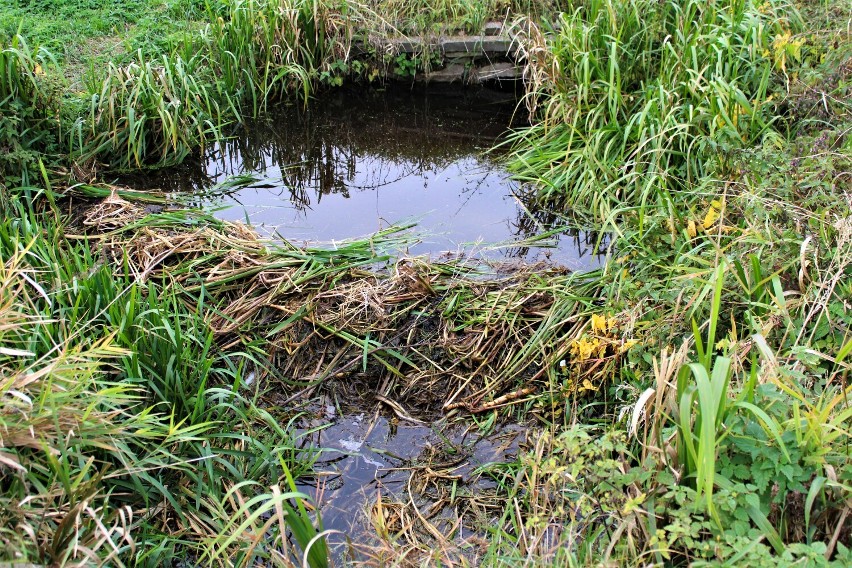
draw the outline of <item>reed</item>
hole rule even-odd
[[[121,67],[110,64],[103,80],[90,98],[88,119],[78,119],[70,140],[76,143],[72,150],[80,161],[109,160],[106,166],[112,169],[126,169],[141,166],[152,161],[160,165],[177,164],[221,132],[223,124],[218,98],[212,96],[203,78],[204,59],[199,57],[185,61],[178,57],[163,56],[156,62],[145,60],[140,51],[137,63]]]
[[[154,282],[141,285],[125,272],[103,263],[84,243],[67,242],[57,221],[18,201],[11,211],[18,221],[0,226],[0,249],[4,261],[0,270],[0,355],[2,410],[0,414],[0,477],[3,485],[0,533],[3,560],[64,564],[102,564],[169,563],[188,555],[200,557],[215,549],[216,563],[227,564],[233,559],[294,564],[312,539],[311,566],[324,566],[321,539],[301,504],[304,496],[287,490],[274,500],[281,524],[267,528],[255,511],[265,511],[263,481],[299,477],[310,465],[310,454],[298,450],[289,429],[238,390],[244,373],[264,362],[259,354],[220,352],[207,325],[173,293]],[[240,524],[240,537],[223,542],[220,536]],[[258,543],[253,534],[276,534],[274,541]]]
[[[643,0],[598,0],[581,3],[572,11],[561,14],[557,29],[539,30],[537,25],[527,21],[525,45],[529,86],[528,104],[537,119],[533,126],[514,135],[515,151],[509,166],[521,178],[539,183],[542,198],[556,200],[606,221],[614,209],[627,205],[638,209],[640,217],[648,207],[667,207],[678,193],[688,189],[706,174],[708,163],[724,159],[725,153],[772,135],[767,90],[773,71],[772,44],[774,35],[799,27],[796,11],[784,3],[755,4],[749,1],[702,2],[689,0],[661,3]]]
[[[46,70],[54,66],[55,61],[49,52],[40,48],[32,49],[21,35],[16,35],[8,45],[0,43],[0,174],[9,171],[19,175],[19,182],[28,183],[29,174],[33,172],[40,156],[55,150],[54,146],[57,142],[55,119],[58,96],[55,89],[45,81]]]
[[[249,110],[254,115],[270,100],[278,98],[285,94],[300,93],[306,99],[322,68],[326,70],[334,59],[346,59],[350,48],[351,35],[358,20],[358,12],[347,4],[315,0],[237,0],[208,4],[209,25],[203,34],[218,72],[218,77],[227,90],[242,94],[237,98],[250,103]]]
[[[235,0],[207,3],[206,16],[210,22],[200,34],[174,51],[153,58],[139,51],[134,62],[124,65],[109,64],[105,73],[91,77],[87,84],[88,114],[78,118],[71,129],[71,155],[76,161],[118,170],[154,165],[158,167],[180,163],[192,153],[202,151],[206,144],[221,137],[228,123],[259,114],[269,101],[299,92],[305,100],[318,80],[320,70],[327,68],[334,59],[346,57],[351,29],[350,10],[335,10],[330,3],[298,1]]]

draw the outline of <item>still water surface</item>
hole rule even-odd
[[[215,146],[199,164],[146,180],[170,190],[195,191],[200,205],[217,208],[216,215],[225,220],[248,221],[266,235],[298,242],[331,242],[368,235],[394,224],[416,221],[421,242],[405,251],[412,254],[477,253],[492,257],[514,257],[532,261],[546,259],[576,270],[598,266],[601,258],[592,254],[594,239],[581,232],[568,232],[549,239],[553,248],[506,246],[507,242],[530,238],[558,223],[556,216],[536,208],[528,190],[511,180],[501,164],[499,153],[489,152],[522,114],[512,93],[487,90],[414,90],[398,88],[340,90],[304,105],[271,109],[263,119],[239,128],[228,142]],[[213,192],[209,189],[235,175],[250,175],[255,181],[231,192]],[[503,243],[503,248],[491,249],[493,243]]]

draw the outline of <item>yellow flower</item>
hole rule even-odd
[[[600,335],[605,335],[612,331],[616,326],[617,322],[616,318],[612,317],[607,318],[606,316],[596,314],[591,315],[591,329],[592,333]],[[624,269],[627,275],[627,269]]]
[[[600,339],[596,338],[590,338],[584,337],[573,341],[571,345],[571,352],[575,360],[580,361],[588,360],[594,355],[601,351],[601,346],[605,351],[605,346],[602,345]]]
[[[705,230],[709,230],[713,226],[720,216],[719,211],[712,207],[707,211],[707,213],[703,221],[702,225]]]
[[[716,222],[720,217],[720,213],[723,207],[722,201],[717,200],[713,200],[711,203],[707,213],[702,223],[704,230],[709,230]]]
[[[591,328],[593,333],[606,333],[608,329],[607,317],[596,314],[592,314],[591,319]]]
[[[694,238],[697,234],[697,229],[696,224],[694,220],[690,219],[687,226],[687,233],[690,238]]]
[[[785,32],[775,36],[772,44],[774,61],[777,67],[786,73],[786,63],[789,57],[796,61],[801,60],[801,49],[805,42],[804,38],[793,39],[790,31],[785,29]]]

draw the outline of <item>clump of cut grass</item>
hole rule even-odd
[[[392,233],[341,245],[337,250],[305,250],[263,242],[246,226],[224,223],[198,213],[174,211],[150,214],[112,193],[79,217],[80,228],[90,234],[61,245],[76,253],[70,266],[49,249],[39,250],[38,258],[56,279],[52,310],[68,329],[46,321],[45,337],[76,337],[91,343],[93,330],[103,330],[118,349],[109,374],[137,398],[122,423],[132,424],[137,411],[170,427],[169,433],[139,440],[122,430],[122,439],[139,451],[126,464],[151,463],[150,469],[111,469],[105,489],[134,520],[121,533],[127,544],[109,559],[164,562],[181,554],[224,564],[254,561],[288,563],[306,553],[310,565],[321,566],[328,554],[293,480],[311,464],[294,446],[287,428],[241,394],[247,383],[280,376],[295,383],[286,394],[298,397],[333,376],[357,376],[367,368],[374,376],[372,388],[386,400],[401,400],[416,413],[437,411],[441,403],[476,413],[529,404],[535,394],[548,393],[557,399],[573,387],[566,377],[558,377],[556,358],[569,357],[570,338],[585,324],[581,309],[594,299],[577,293],[585,284],[578,278],[575,292],[564,291],[570,275],[533,270],[490,273],[458,263],[433,265],[417,261],[400,262],[390,274],[374,271],[375,264],[391,259],[384,251],[405,242]],[[172,440],[167,446],[149,453],[152,440]],[[92,382],[106,386],[104,374],[92,372]],[[91,559],[103,559],[105,552],[94,550]],[[107,447],[104,460],[116,457]]]
[[[370,269],[393,258],[389,255],[409,238],[396,227],[367,239],[340,244],[334,250],[294,248],[261,241],[253,231],[240,224],[225,223],[190,212],[170,212],[144,216],[141,210],[117,205],[122,201],[113,195],[85,219],[87,227],[122,227],[105,233],[93,233],[88,237],[140,282],[167,278],[189,304],[200,294],[206,299],[203,314],[220,343],[234,345],[263,336],[278,354],[276,373],[310,390],[331,377],[372,372],[377,390],[382,383],[395,387],[379,394],[434,410],[436,400],[449,409],[458,408],[477,413],[525,402],[533,392],[570,393],[585,379],[585,389],[594,391],[607,381],[624,352],[613,324],[611,345],[600,340],[594,355],[579,352],[574,339],[588,327],[582,311],[593,301],[590,291],[594,275],[579,276],[535,266],[490,274],[463,263],[436,264],[413,260],[397,262],[389,274]],[[558,361],[576,361],[574,376],[564,376]],[[424,390],[434,394],[423,399]]]

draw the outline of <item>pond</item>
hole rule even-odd
[[[215,145],[196,165],[146,177],[141,184],[194,193],[197,205],[216,209],[216,215],[224,220],[247,221],[267,236],[284,238],[297,244],[336,241],[368,235],[395,224],[416,222],[419,242],[403,253],[418,254],[464,253],[495,258],[520,258],[528,261],[547,260],[573,270],[598,267],[601,258],[592,253],[596,239],[579,231],[565,231],[529,246],[515,241],[534,239],[560,222],[557,216],[534,206],[531,190],[510,179],[500,160],[500,153],[492,150],[511,126],[521,125],[525,114],[514,92],[477,88],[388,86],[383,89],[338,90],[303,105],[273,108],[262,119],[241,126],[228,141]],[[218,185],[238,175],[243,181],[226,191]]]
[[[232,138],[213,147],[198,163],[131,182],[189,194],[195,205],[214,209],[219,219],[250,222],[261,234],[294,242],[333,243],[370,234],[396,224],[416,222],[419,241],[402,253],[441,255],[471,254],[498,260],[542,261],[572,270],[598,268],[603,257],[594,254],[595,238],[580,231],[556,230],[539,247],[535,237],[557,228],[561,217],[535,206],[531,190],[510,179],[497,150],[509,128],[522,125],[516,93],[485,89],[412,89],[396,87],[383,89],[339,90],[312,101],[309,105],[272,108],[262,119],[240,126]],[[462,546],[482,537],[483,518],[501,508],[487,465],[515,461],[528,435],[526,426],[511,423],[480,425],[439,412],[411,417],[376,394],[374,381],[357,393],[350,378],[323,386],[317,394],[294,404],[290,395],[270,406],[299,414],[298,428],[305,450],[320,448],[314,476],[298,485],[316,503],[337,559],[359,547],[352,544],[377,545],[383,530],[417,532],[417,539],[428,539],[434,530]]]

